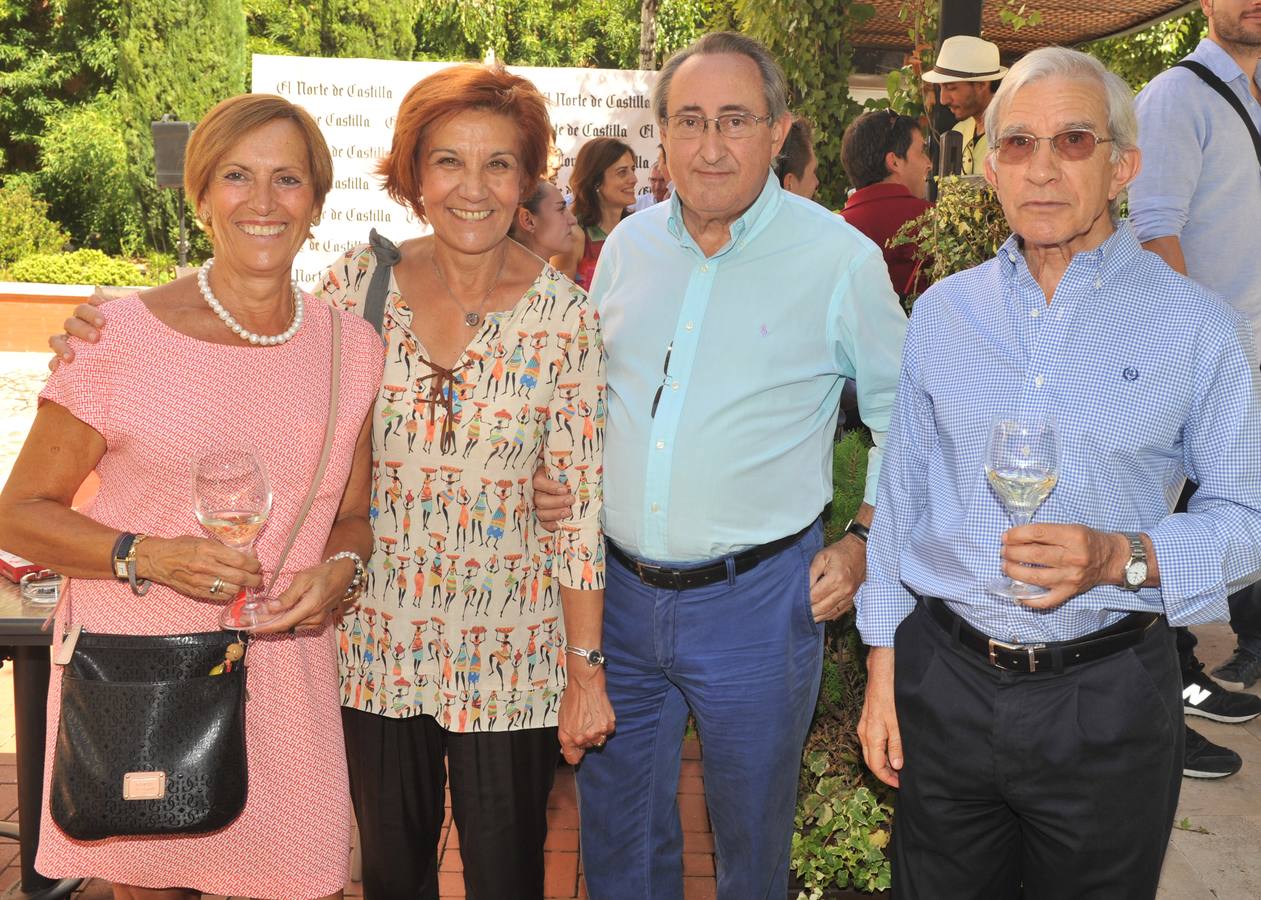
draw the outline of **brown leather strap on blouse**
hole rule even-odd
[[[440,441],[440,449],[442,453],[454,452],[456,448],[454,404],[457,388],[456,375],[471,364],[467,362],[450,369],[441,366],[428,359],[422,354],[418,354],[418,359],[430,369],[430,374],[418,377],[417,382],[428,382],[428,393],[422,400],[428,404],[428,422],[431,427],[434,423],[436,407],[440,405],[445,412]]]

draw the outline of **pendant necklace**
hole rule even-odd
[[[452,290],[436,260],[436,255],[431,255],[431,263],[439,279],[443,285],[450,299],[464,315],[464,323],[470,327],[476,327],[482,323],[483,319],[481,310],[500,281],[506,262],[508,248],[506,246],[495,278],[475,310],[470,311],[463,306],[455,296]]]

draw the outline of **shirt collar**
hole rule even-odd
[[[899,183],[889,182],[879,182],[855,190],[848,198],[844,208],[848,209],[869,202],[897,198],[915,198],[905,186]]]
[[[1082,269],[1094,274],[1097,287],[1101,286],[1114,275],[1127,269],[1142,249],[1134,235],[1128,220],[1122,220],[1111,235],[1099,246],[1092,250],[1079,252],[1074,255],[1064,276],[1066,280],[1076,269],[1079,273]],[[1026,261],[1021,252],[1020,239],[1013,233],[998,250],[997,258],[1004,276],[1011,277],[1028,271]]]
[[[1202,63],[1223,81],[1229,83],[1239,78],[1261,78],[1261,61],[1254,73],[1246,73],[1224,49],[1210,38],[1204,37],[1189,58]]]
[[[741,241],[746,241],[764,228],[783,204],[783,191],[773,171],[768,170],[767,179],[757,199],[740,217],[731,224],[729,242],[713,256],[721,256],[742,245]],[[670,211],[667,226],[670,233],[682,247],[693,249],[699,253],[699,247],[684,225],[681,198],[676,190],[669,199]]]

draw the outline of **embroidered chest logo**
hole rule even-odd
[[[1139,371],[1133,367],[1126,367],[1122,373],[1122,377],[1128,382],[1133,382],[1139,379]]]
[[[762,324],[759,329],[759,333],[761,337],[766,337],[769,335],[769,331],[766,325]]]

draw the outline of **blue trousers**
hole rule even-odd
[[[607,687],[617,719],[616,731],[602,750],[588,753],[577,772],[584,873],[591,900],[682,900],[682,828],[677,805],[681,745],[690,708],[702,740],[705,794],[715,844],[718,900],[750,900],[785,897],[801,753],[817,698],[821,668],[823,626],[813,622],[809,597],[809,564],[822,545],[822,528],[817,522],[800,541],[741,575],[718,584],[682,591],[649,588],[611,556],[608,563],[603,647],[608,658]]]

